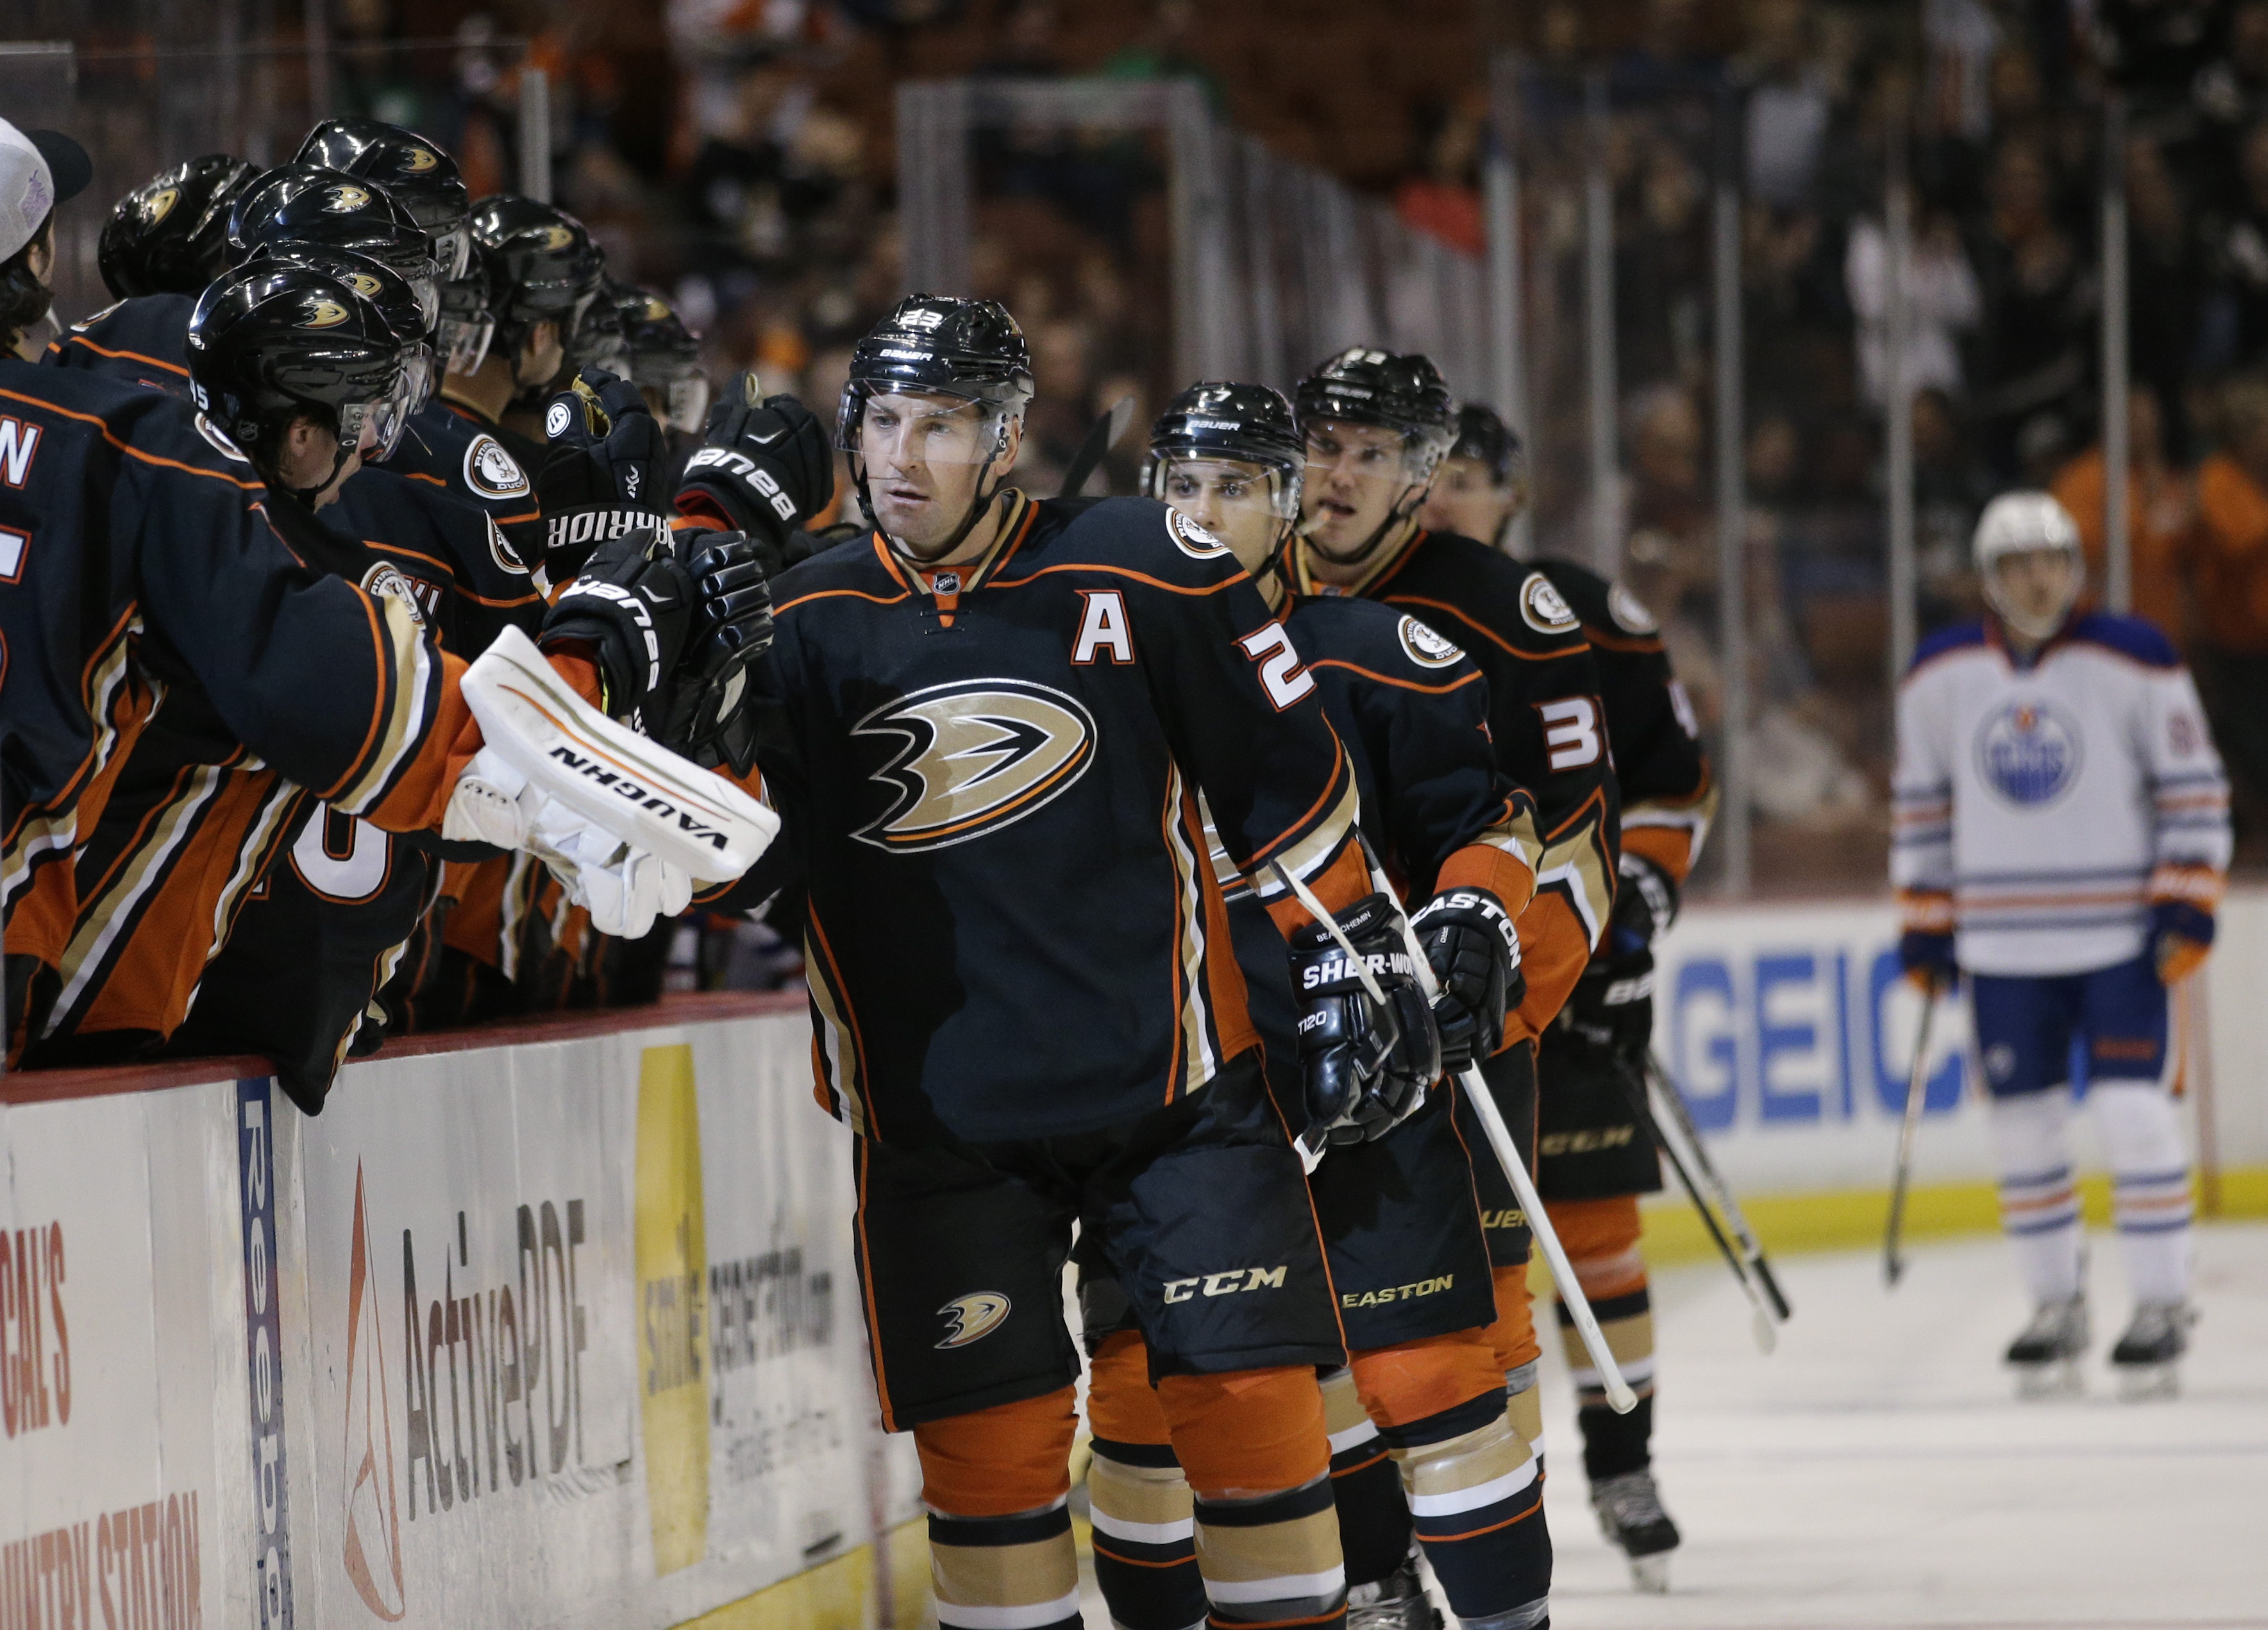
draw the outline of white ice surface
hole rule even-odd
[[[1552,1621],[1558,1630],[1883,1630],[2268,1629],[2268,1224],[2201,1228],[2196,1298],[2203,1312],[2177,1399],[2121,1402],[2105,1360],[2129,1309],[2113,1236],[2092,1240],[2095,1340],[2080,1398],[2020,1403],[1998,1354],[2029,1315],[2004,1244],[1984,1238],[1918,1247],[1898,1292],[1886,1293],[1874,1254],[1795,1257],[1776,1265],[1796,1314],[1769,1359],[1755,1350],[1745,1302],[1721,1266],[1676,1268],[1653,1282],[1661,1371],[1654,1456],[1666,1503],[1683,1532],[1668,1597],[1639,1596],[1589,1511],[1564,1365],[1546,1343],[1547,1510],[1557,1553]],[[1110,1620],[1091,1589],[1085,1611],[1094,1630]]]

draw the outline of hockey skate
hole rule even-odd
[[[2179,1390],[2178,1361],[2186,1351],[2189,1328],[2196,1322],[2196,1311],[2186,1303],[2144,1302],[2138,1304],[2129,1325],[2114,1347],[2110,1361],[2118,1378],[2121,1397],[2130,1401],[2175,1396]]]
[[[1442,1630],[1443,1619],[1427,1599],[1413,1554],[1384,1580],[1349,1589],[1346,1622],[1349,1630]]]
[[[1657,1486],[1648,1469],[1613,1476],[1594,1484],[1590,1496],[1606,1537],[1627,1553],[1636,1589],[1651,1594],[1666,1594],[1669,1587],[1669,1553],[1681,1543],[1679,1532],[1661,1504]]]
[[[2041,1303],[2030,1322],[2007,1348],[2003,1360],[2016,1371],[2018,1394],[2022,1398],[2040,1398],[2074,1394],[2083,1390],[2079,1364],[2089,1340],[2089,1324],[2084,1293],[2067,1299]]]

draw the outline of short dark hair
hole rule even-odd
[[[44,243],[52,247],[53,213],[51,210],[30,239],[11,257],[0,265],[0,344],[11,350],[25,334],[47,315],[53,303],[53,291],[33,274],[28,262],[32,251]]]

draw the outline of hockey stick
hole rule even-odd
[[[1927,1055],[1937,1004],[1934,991],[1926,992],[1910,1073],[1896,1154],[1884,1246],[1884,1269],[1887,1287],[1895,1289],[1904,1272],[1903,1230],[1915,1138],[1926,1094]]]
[[[1122,396],[1094,423],[1067,470],[1057,496],[1067,498],[1079,497],[1084,485],[1109,449],[1122,438],[1134,416],[1135,398],[1130,395]]]
[[[1543,1204],[1494,1099],[1478,1069],[1469,1066],[1456,1075],[1555,1278],[1565,1306],[1574,1320],[1589,1356],[1602,1376],[1609,1405],[1619,1415],[1633,1411],[1638,1399],[1623,1376],[1544,1210]],[[1332,936],[1367,992],[1382,1007],[1391,1008],[1366,962],[1311,889],[1278,860],[1270,864],[1300,903]],[[1402,918],[1403,933],[1420,986],[1429,1003],[1438,997],[1440,986],[1406,918]]]
[[[1614,1062],[1615,1072],[1641,1127],[1667,1160],[1716,1246],[1752,1307],[1752,1334],[1760,1351],[1770,1354],[1776,1346],[1776,1327],[1772,1314],[1741,1253],[1736,1250],[1680,1152],[1652,1111],[1644,1079],[1617,1058]]]
[[[1674,1126],[1691,1162],[1738,1243],[1745,1265],[1771,1302],[1777,1321],[1784,1323],[1793,1316],[1790,1305],[1780,1289],[1758,1239],[1746,1220],[1731,1189],[1714,1167],[1683,1097],[1658,1057],[1649,1051],[1646,1060],[1648,1076],[1656,1096],[1671,1111],[1667,1123],[1657,1117],[1658,1126]]]

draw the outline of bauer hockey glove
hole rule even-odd
[[[704,767],[722,763],[744,778],[754,763],[755,740],[747,668],[770,646],[774,634],[770,590],[754,542],[742,534],[695,530],[679,535],[694,586],[695,619],[664,724],[657,738],[663,745]]]
[[[709,514],[778,548],[793,527],[825,506],[834,490],[834,457],[828,436],[818,419],[794,397],[777,394],[759,402],[753,400],[754,375],[743,375],[738,390],[728,391],[710,414],[702,446],[690,457],[674,498],[677,509],[688,515]]]
[[[593,650],[606,686],[602,706],[611,716],[644,730],[646,712],[666,700],[665,682],[676,670],[695,617],[695,589],[691,576],[671,551],[666,533],[657,528],[614,536],[592,553],[580,575],[561,593],[545,616],[538,643],[547,652],[579,642]]]
[[[1679,886],[1660,866],[1644,857],[1626,850],[1619,856],[1616,892],[1610,919],[1609,948],[1616,955],[1650,948],[1659,934],[1673,924],[1679,908]]]
[[[1290,941],[1291,977],[1299,1007],[1298,1042],[1306,1109],[1311,1126],[1322,1129],[1332,1143],[1352,1143],[1379,1138],[1413,1111],[1440,1070],[1440,1044],[1404,940],[1399,909],[1387,895],[1373,894],[1338,914],[1336,920],[1387,999],[1384,1007],[1373,998],[1329,929],[1316,923],[1297,931]]]
[[[2161,982],[2169,987],[2195,972],[2205,962],[2214,938],[2216,923],[2213,913],[2185,899],[2160,899],[2151,905],[2149,938],[2155,969]]]
[[[567,389],[553,395],[546,405],[544,423],[549,451],[536,480],[538,504],[546,525],[545,567],[552,582],[564,581],[578,573],[597,545],[633,532],[649,532],[664,523],[663,496],[657,491],[658,474],[666,451],[662,431],[635,385],[599,369],[585,369]]]
[[[1442,1068],[1454,1073],[1493,1055],[1502,1044],[1506,1015],[1525,998],[1525,980],[1520,967],[1520,946],[1513,921],[1493,894],[1484,889],[1461,888],[1437,892],[1410,919],[1440,989],[1431,1009],[1440,1035]]]

